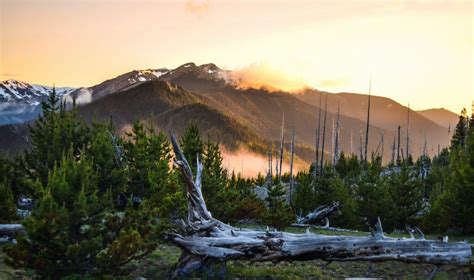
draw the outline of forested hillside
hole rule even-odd
[[[100,121],[86,122],[80,113],[86,107],[67,110],[53,91],[48,100],[42,104],[43,115],[30,127],[29,140],[32,148],[12,159],[1,158],[0,163],[0,220],[4,223],[19,221],[14,203],[23,196],[34,199],[34,210],[23,222],[26,232],[25,236],[18,236],[17,242],[4,247],[11,265],[34,269],[39,276],[56,278],[68,275],[107,275],[126,274],[125,264],[144,257],[166,239],[166,233],[176,228],[176,222],[185,215],[186,203],[184,185],[178,171],[171,163],[173,156],[168,138],[174,123],[162,128],[153,127],[147,118],[135,122],[128,133],[122,137],[112,121]],[[373,227],[379,216],[386,231],[404,230],[408,227],[421,227],[428,232],[439,233],[474,234],[474,119],[467,116],[465,109],[460,116],[449,148],[443,150],[433,158],[423,155],[415,159],[410,156],[384,165],[375,153],[366,160],[340,153],[335,166],[329,162],[314,164],[308,169],[292,175],[272,176],[272,172],[253,178],[246,179],[223,168],[219,144],[209,138],[192,122],[180,135],[179,144],[195,173],[197,157],[203,161],[203,195],[213,216],[225,222],[233,224],[243,220],[257,222],[280,229],[294,222],[297,215],[336,201],[340,202],[340,211],[330,217],[333,226],[363,230]],[[159,118],[169,110],[175,110],[172,105],[195,99],[177,87],[171,89],[172,94],[160,99],[169,103],[154,103],[152,94],[142,99],[139,87],[123,94],[123,98],[133,97],[141,99],[144,105],[153,104],[161,113],[151,117]],[[182,106],[180,115],[183,119],[189,111],[195,116],[221,117],[224,123],[226,118],[202,105]],[[141,85],[158,94],[164,94],[158,89],[172,86],[164,81]],[[127,110],[139,117],[139,110],[119,102],[108,110]],[[268,196],[261,200],[255,193],[256,186],[267,188]],[[240,137],[249,137],[242,128],[233,132]],[[98,109],[95,113],[98,119],[101,113]],[[233,127],[227,128],[226,133],[231,133]],[[226,140],[224,133],[219,140]]]

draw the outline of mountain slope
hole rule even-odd
[[[410,146],[410,152],[417,156],[423,151],[426,138],[427,152],[433,154],[436,152],[438,143],[442,147],[449,145],[449,136],[446,129],[430,119],[415,111],[410,110],[409,116],[410,120],[409,128]],[[326,97],[328,97],[328,111],[336,112],[339,105],[342,114],[361,120],[365,122],[367,118],[368,95],[363,94],[345,93],[328,93],[309,89],[295,96],[306,103],[319,107],[319,96],[321,93],[323,105]],[[401,127],[402,147],[406,147],[408,108],[389,98],[377,96],[371,96],[371,116],[370,123],[378,127],[384,131],[390,131],[395,135],[399,124]],[[387,144],[392,145],[394,138],[385,137]]]
[[[195,123],[204,135],[210,135],[213,140],[221,142],[227,149],[233,150],[238,149],[241,145],[245,145],[254,150],[263,150],[264,140],[235,120],[208,106],[205,100],[194,94],[185,90],[179,86],[166,81],[155,80],[146,82],[142,84],[114,95],[109,95],[89,104],[79,107],[77,112],[91,122],[92,119],[105,121],[111,118],[119,131],[125,132],[130,129],[134,121],[141,120],[157,129],[176,134],[180,136],[189,123]]]
[[[180,132],[188,121],[194,121],[201,127],[205,134],[210,133],[228,146],[234,148],[242,143],[256,142],[252,139],[260,139],[267,144],[273,142],[275,147],[279,146],[282,118],[285,114],[285,137],[287,146],[293,125],[296,133],[296,142],[305,153],[300,155],[310,162],[314,156],[315,133],[317,125],[319,106],[319,97],[328,98],[328,111],[325,138],[325,151],[330,155],[333,147],[333,129],[335,125],[338,103],[340,107],[340,149],[348,153],[359,154],[365,140],[364,134],[367,110],[367,95],[348,93],[334,94],[308,89],[300,94],[292,94],[281,91],[269,91],[265,89],[241,89],[236,82],[226,79],[229,71],[223,70],[212,64],[197,65],[193,63],[187,63],[175,69],[159,69],[135,70],[118,76],[91,87],[74,90],[63,95],[69,100],[81,100],[79,110],[89,121],[93,118],[105,119],[111,116],[121,130],[128,130],[135,119],[152,120],[157,128]],[[407,108],[388,98],[372,96],[371,123],[369,138],[369,153],[377,151],[383,155],[386,162],[391,159],[391,147],[396,136],[398,124],[402,126],[401,145],[406,150],[406,130]],[[438,144],[442,147],[448,144],[448,136],[445,128],[414,111],[410,111],[410,151],[415,157],[421,153],[426,139],[428,152],[434,153]],[[30,114],[30,118],[38,114],[38,105],[36,111]],[[263,146],[258,149],[269,149]]]
[[[52,87],[30,84],[21,81],[13,80],[7,80],[0,83],[0,125],[5,124],[24,122],[36,118],[40,111],[40,102],[46,100],[52,89]],[[66,96],[77,89],[73,88],[63,87],[61,88],[56,88],[57,95]]]
[[[438,108],[440,109],[430,109],[417,111],[417,114],[418,113],[427,118],[446,128],[455,126],[459,120],[459,118],[458,114],[456,114],[450,111],[443,108]]]

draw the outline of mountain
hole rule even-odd
[[[439,109],[430,109],[417,111],[417,114],[418,113],[427,118],[446,128],[453,127],[456,125],[459,120],[459,115],[452,112],[446,109],[442,108],[437,108]]]
[[[88,104],[78,108],[78,112],[87,120],[108,120],[111,116],[117,129],[122,132],[129,131],[134,121],[141,120],[157,129],[179,135],[183,132],[189,123],[195,123],[204,135],[210,135],[214,141],[218,141],[225,145],[227,149],[234,150],[238,149],[240,145],[245,145],[253,149],[262,149],[264,145],[264,140],[234,119],[221,113],[213,108],[201,97],[167,81],[153,80],[124,91],[119,94],[106,96]],[[252,142],[255,147],[250,147]]]
[[[62,96],[70,105],[75,98],[78,104],[88,103],[114,93],[120,92],[137,86],[152,80],[165,80],[177,82],[179,85],[181,80],[186,80],[188,76],[193,76],[196,88],[207,79],[220,80],[222,84],[226,82],[218,75],[225,72],[213,64],[209,64],[197,66],[193,63],[187,63],[175,69],[170,70],[165,68],[141,70],[135,70],[118,76],[91,87],[83,87],[79,88],[65,87],[56,88],[57,95]],[[7,80],[0,83],[0,125],[23,122],[36,118],[41,110],[40,103],[47,98],[53,87],[29,84],[25,82],[14,80]]]
[[[6,124],[24,122],[35,118],[40,113],[40,102],[46,100],[52,89],[52,87],[30,84],[21,81],[13,80],[7,80],[0,83],[0,124]],[[78,90],[75,88],[61,87],[56,89],[57,94],[61,96],[66,96],[72,92]]]
[[[385,135],[384,138],[387,147],[393,145],[393,135],[397,134],[398,125],[401,129],[402,146],[406,151],[407,126],[409,117],[409,124],[410,152],[416,156],[423,152],[425,144],[428,153],[433,154],[437,152],[437,146],[444,147],[449,144],[450,138],[445,128],[429,117],[412,110],[389,98],[371,95],[371,102],[370,123],[380,129],[380,133],[390,133]],[[314,106],[319,106],[319,96],[321,95],[323,105],[327,96],[328,104],[328,111],[332,112],[336,112],[339,107],[342,114],[366,122],[367,117],[368,95],[342,92],[343,93],[332,93],[324,92],[312,89],[307,89],[301,93],[294,95],[299,99]]]
[[[328,109],[325,138],[325,146],[326,158],[330,158],[334,145],[333,131],[336,124],[338,105],[340,110],[340,119],[339,148],[345,152],[359,154],[363,146],[367,112],[368,95],[349,93],[339,93],[335,94],[308,89],[298,94],[264,88],[240,88],[237,81],[228,80],[229,71],[221,69],[213,64],[197,65],[193,63],[187,63],[174,69],[164,68],[132,71],[87,88],[71,89],[62,95],[68,101],[75,99],[80,105],[77,111],[89,121],[94,119],[105,120],[112,118],[120,132],[128,131],[135,120],[143,120],[156,128],[180,134],[190,122],[195,122],[200,128],[204,136],[208,134],[233,152],[243,147],[263,156],[272,144],[276,151],[279,144],[283,114],[285,119],[285,145],[288,151],[291,130],[295,128],[298,157],[308,163],[313,161],[319,107],[319,95],[324,100],[328,97]],[[372,96],[371,106],[371,123],[369,137],[369,153],[376,152],[384,156],[384,162],[391,160],[393,140],[397,137],[397,126],[401,124],[401,146],[406,150],[406,124],[408,108],[388,98]],[[425,146],[431,154],[435,153],[438,143],[442,148],[448,144],[446,129],[420,113],[410,110],[410,151],[415,157],[421,153]],[[11,127],[0,130],[17,135]],[[0,150],[8,145],[0,143]]]

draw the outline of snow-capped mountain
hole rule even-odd
[[[38,101],[39,101],[48,96],[52,90],[52,87],[45,86],[41,85],[29,84],[21,81],[9,79],[0,83],[0,102],[22,101],[31,105],[37,105]],[[56,89],[56,93],[61,96],[69,93],[77,89],[76,88],[66,87],[60,87]]]
[[[52,87],[30,84],[16,80],[7,80],[0,83],[0,125],[22,122],[30,120],[39,115],[41,101],[45,100],[52,90]],[[77,90],[75,88],[65,87],[56,88],[56,91],[59,96],[66,96]]]
[[[197,66],[195,63],[186,63],[174,69],[161,68],[157,69],[135,70],[116,77],[89,88],[92,94],[93,100],[115,93],[123,91],[152,80],[161,80],[168,81],[179,84],[190,82],[196,84],[196,86],[205,86],[208,81],[225,83],[221,74],[225,72],[213,64],[205,64]]]
[[[222,73],[227,72],[212,64],[197,65],[193,63],[186,63],[174,69],[159,68],[157,69],[135,70],[118,76],[88,88],[56,87],[56,93],[69,103],[75,98],[77,104],[84,104],[104,97],[110,94],[116,94],[152,80],[161,80],[168,81],[179,84],[185,84],[196,90],[201,89],[207,89],[225,84]],[[32,84],[16,80],[7,80],[0,83],[0,125],[24,122],[35,118],[39,115],[41,106],[41,101],[45,100],[52,91],[52,87]]]

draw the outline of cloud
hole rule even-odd
[[[64,96],[63,95],[63,99],[69,104],[72,104],[73,98],[76,98],[76,104],[80,105],[81,104],[87,104],[91,102],[92,100],[92,93],[89,89],[85,88],[82,88],[78,90]]]
[[[348,85],[348,81],[344,79],[330,79],[326,80],[323,80],[319,82],[319,85],[322,87],[327,87],[325,88],[332,87],[338,87]]]
[[[189,0],[185,3],[185,7],[186,11],[192,14],[199,16],[201,16],[208,13],[209,10],[211,5],[210,0]]]
[[[223,166],[230,172],[240,173],[244,177],[256,177],[258,173],[265,175],[268,170],[268,158],[262,155],[257,154],[248,150],[244,148],[240,148],[239,150],[230,152],[221,146],[221,150],[223,158]],[[307,169],[306,165],[299,163],[295,163],[294,168],[295,175],[299,170]],[[290,168],[288,163],[284,162],[282,172],[285,173],[289,172]]]
[[[219,75],[229,83],[241,88],[265,88],[270,91],[284,90],[292,92],[300,90],[306,86],[305,81],[301,78],[296,76],[295,73],[287,73],[281,70],[272,67],[267,63],[264,62],[260,63],[255,63],[242,68],[231,71],[223,71]]]

